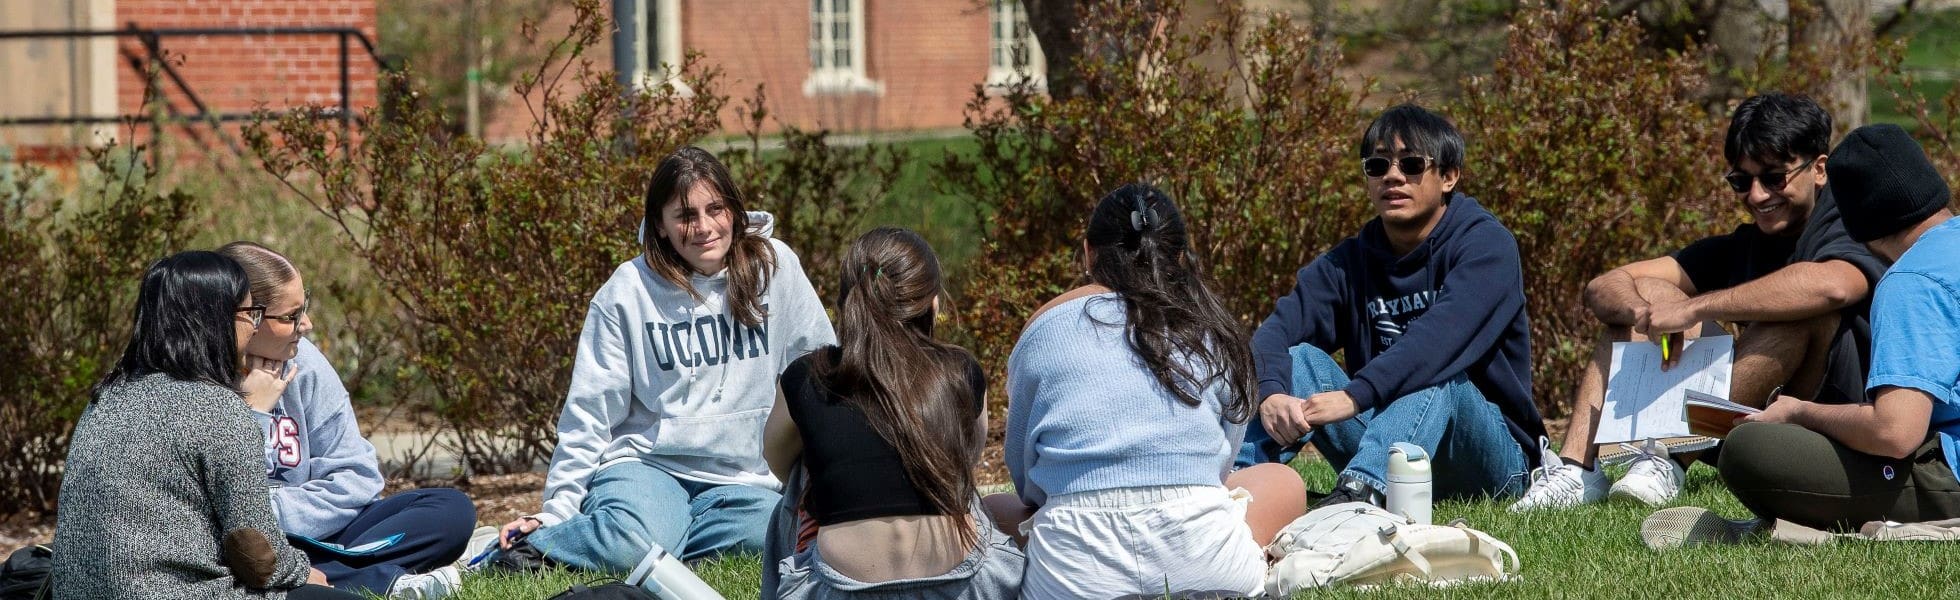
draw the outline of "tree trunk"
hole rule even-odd
[[[1841,133],[1865,124],[1868,116],[1867,62],[1865,58],[1871,47],[1873,34],[1868,2],[1864,0],[1791,0],[1790,5],[1789,49],[1794,54],[1800,51],[1809,52],[1830,66],[1830,81],[1819,82],[1820,100],[1830,109]]]
[[[1074,62],[1081,52],[1080,42],[1074,34],[1080,19],[1081,2],[1077,0],[1020,0],[1028,14],[1030,25],[1045,58],[1047,87],[1050,97],[1060,100],[1075,96],[1084,92],[1075,71]]]

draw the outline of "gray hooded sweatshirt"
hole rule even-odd
[[[726,272],[690,277],[700,301],[652,271],[642,256],[619,266],[590,302],[578,346],[570,388],[558,424],[559,441],[545,483],[543,511],[533,516],[549,527],[577,515],[592,476],[607,467],[637,461],[659,468],[678,478],[714,484],[737,484],[776,489],[780,486],[762,456],[763,427],[775,401],[778,375],[798,357],[836,341],[832,326],[794,251],[771,237],[777,267],[762,296],[767,316],[759,327],[744,326],[731,314],[726,297]],[[750,212],[751,235],[769,235],[773,229],[773,216]]]

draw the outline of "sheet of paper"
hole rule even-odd
[[[1604,404],[1594,442],[1600,444],[1689,435],[1685,411],[1685,391],[1693,390],[1720,398],[1729,394],[1733,357],[1733,338],[1729,336],[1708,336],[1686,342],[1677,365],[1662,372],[1660,346],[1651,342],[1620,342],[1613,345]]]

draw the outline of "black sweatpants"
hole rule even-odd
[[[1853,530],[1870,521],[1918,522],[1960,517],[1960,481],[1946,462],[1937,436],[1932,436],[1909,456],[1896,460],[1855,451],[1822,434],[1796,425],[1775,423],[1746,423],[1731,431],[1719,459],[1720,476],[1740,502],[1760,518],[1785,520],[1820,529]]]
[[[286,597],[290,600],[363,600],[365,596],[346,591],[324,586],[308,584],[287,591]]]
[[[289,536],[289,540],[308,555],[313,567],[319,569],[336,588],[386,596],[397,577],[408,574],[423,573],[452,563],[460,557],[475,526],[476,514],[472,502],[462,492],[449,488],[424,488],[405,491],[366,506],[343,530],[320,540],[350,547],[382,541],[397,535],[401,538],[381,550],[354,554],[333,551]]]

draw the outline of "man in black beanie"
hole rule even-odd
[[[1950,190],[1918,144],[1896,125],[1874,125],[1855,130],[1832,151],[1828,172],[1848,234],[1893,263],[1876,287],[1871,310],[1872,362],[1862,403],[1831,406],[1784,396],[1733,430],[1718,463],[1722,477],[1735,496],[1761,520],[1728,522],[1703,509],[1686,507],[1657,512],[1643,527],[1643,537],[1654,547],[1733,540],[1778,519],[1815,528],[1853,529],[1872,521],[1922,522],[1960,517],[1960,382],[1960,220],[1950,220]]]

